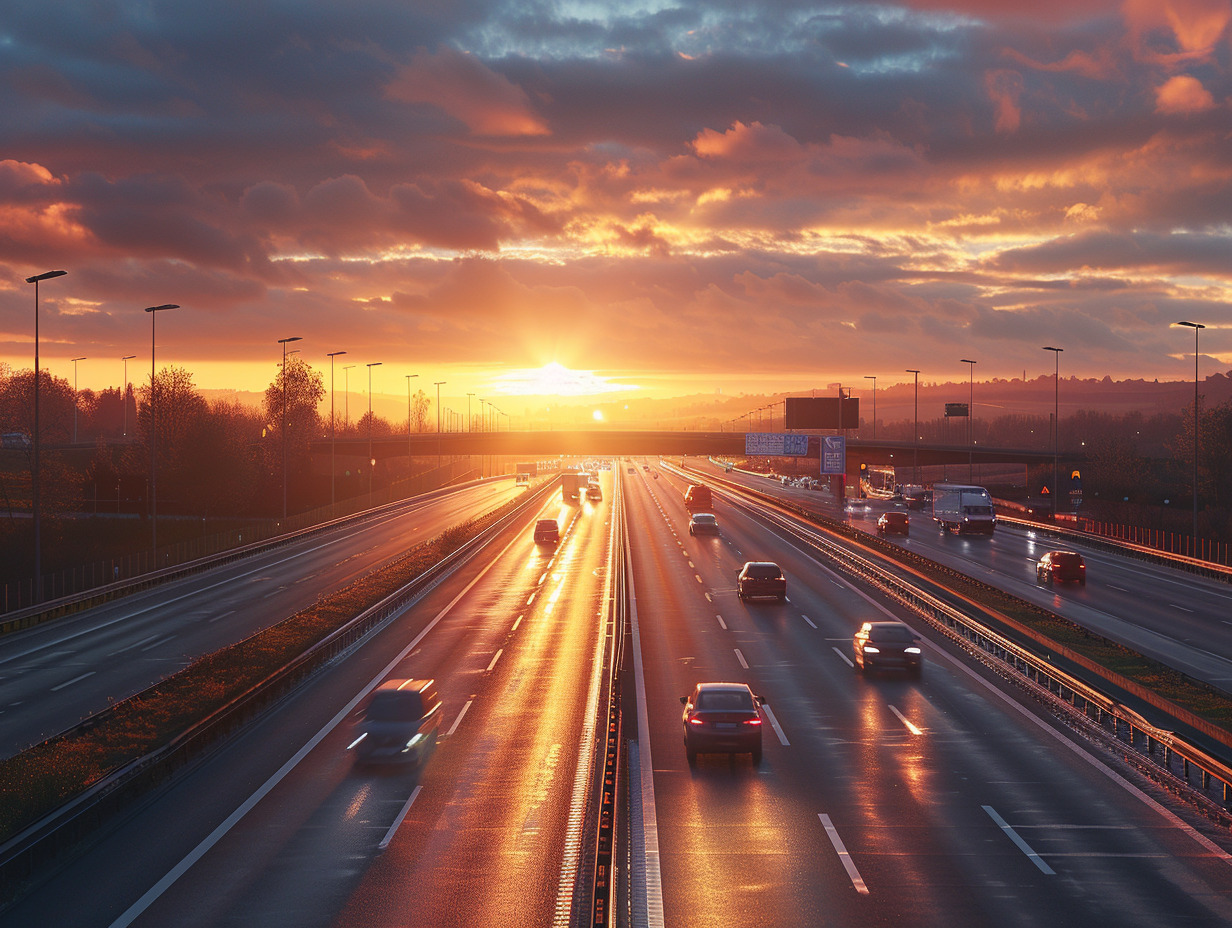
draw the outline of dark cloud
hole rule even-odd
[[[1227,124],[1232,101],[1231,13],[1226,0],[1189,0],[1168,12],[1149,0],[1042,0],[1025,8],[990,0],[912,0],[882,5],[685,0],[650,11],[639,5],[361,0],[349,4],[109,2],[53,19],[34,0],[13,0],[0,27],[0,131],[7,142],[0,166],[0,321],[21,332],[25,276],[55,264],[72,269],[48,299],[65,352],[96,342],[126,354],[130,305],[168,300],[195,305],[193,350],[203,358],[260,358],[291,323],[316,340],[433,364],[536,366],[552,359],[585,368],[810,377],[827,365],[897,370],[972,350],[1012,370],[1040,363],[1034,341],[1072,339],[1065,361],[1119,372],[1173,370],[1175,347],[1165,327],[1179,315],[1228,320],[1232,199]],[[250,322],[254,344],[236,345],[236,320]]]

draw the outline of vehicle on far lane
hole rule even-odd
[[[430,679],[396,679],[385,682],[374,692],[357,727],[358,737],[352,744],[357,764],[423,764],[435,747],[441,720],[441,707],[434,681]]]
[[[786,601],[786,579],[780,567],[772,562],[747,562],[737,572],[737,588],[738,598],[742,601],[759,597],[771,597],[782,601]]]
[[[560,536],[558,523],[553,519],[541,519],[536,522],[534,530],[534,542],[537,544],[554,544],[559,542]]]
[[[892,534],[909,535],[909,518],[906,512],[900,511],[887,511],[880,516],[877,523],[877,534],[882,536]]]
[[[904,670],[917,677],[921,674],[921,650],[918,644],[919,638],[905,623],[895,621],[864,622],[853,638],[854,665],[865,675],[875,670],[892,669]]]
[[[762,720],[760,709],[763,701],[753,693],[747,684],[724,682],[697,683],[691,695],[679,697],[685,708],[682,715],[684,744],[689,765],[693,765],[699,753],[750,753],[755,766],[762,760]]]
[[[690,535],[712,535],[716,536],[720,535],[720,529],[716,517],[710,513],[693,513],[690,519],[689,529]]]
[[[1072,551],[1059,550],[1048,552],[1041,557],[1037,564],[1037,582],[1055,583],[1060,582],[1075,582],[1081,585],[1086,585],[1086,566],[1082,555]]]
[[[601,501],[603,497],[601,489],[598,484],[592,484],[587,488],[586,495],[587,499],[591,501]]]

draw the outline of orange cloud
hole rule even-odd
[[[992,70],[985,73],[985,87],[996,108],[996,132],[1013,132],[1019,129],[1021,119],[1021,113],[1018,103],[1023,87],[1023,80],[1018,72],[1007,70]]]
[[[539,136],[549,134],[549,129],[533,111],[526,93],[506,78],[484,66],[477,58],[444,47],[436,53],[418,52],[410,63],[402,68],[386,88],[386,96],[398,102],[428,104],[438,107],[464,124],[473,136]]]
[[[1215,104],[1213,97],[1197,79],[1187,75],[1179,75],[1170,79],[1156,90],[1156,111],[1165,114],[1194,113],[1212,108]]]
[[[1141,50],[1150,44],[1144,37],[1149,33],[1165,30],[1171,33],[1179,50],[1179,58],[1207,57],[1226,31],[1232,18],[1232,0],[1139,0],[1126,0],[1122,8],[1122,13]],[[1166,57],[1148,53],[1147,57]]]
[[[797,141],[777,126],[766,126],[756,121],[747,125],[737,120],[728,131],[721,133],[707,129],[698,134],[692,145],[698,155],[705,158],[726,158],[745,162],[784,161],[797,160],[802,154],[801,146]]]

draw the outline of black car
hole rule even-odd
[[[1082,585],[1086,585],[1086,566],[1082,555],[1076,552],[1059,550],[1045,553],[1037,563],[1037,582],[1055,583],[1072,581]]]
[[[682,715],[684,744],[688,761],[693,765],[699,753],[750,753],[754,764],[760,763],[762,756],[762,719],[760,711],[762,700],[754,695],[747,684],[722,682],[698,683],[690,696],[679,698],[685,707]]]
[[[782,601],[786,601],[786,578],[778,565],[772,562],[747,562],[737,573],[737,597],[742,601],[758,597],[771,597]]]
[[[554,544],[559,542],[560,536],[558,523],[552,519],[541,519],[536,522],[534,530],[534,540],[536,544]]]
[[[857,669],[866,674],[872,671],[888,669],[904,670],[916,676],[920,676],[922,654],[918,644],[919,638],[906,624],[896,621],[865,622],[855,634],[853,641],[854,663]]]
[[[441,719],[441,706],[433,679],[399,679],[384,682],[373,694],[356,729],[358,736],[351,746],[355,751],[356,762],[360,764],[422,764],[435,747]]]

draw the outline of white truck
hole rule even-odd
[[[993,502],[987,490],[980,486],[938,483],[933,485],[932,514],[942,531],[949,531],[961,534],[993,534],[996,522],[996,517]]]

